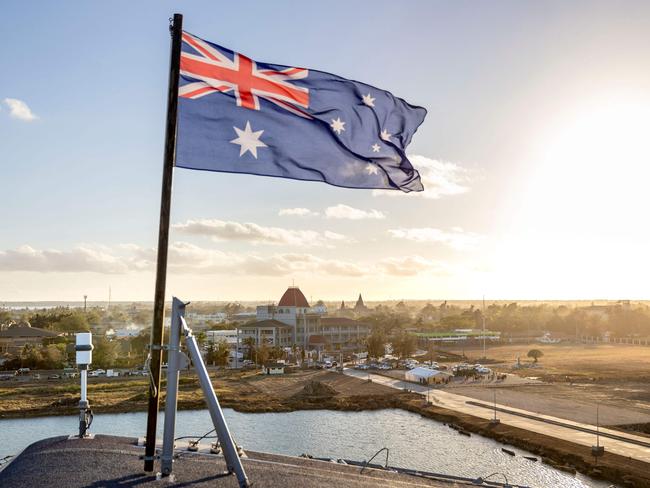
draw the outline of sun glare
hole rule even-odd
[[[555,135],[544,141],[539,160],[535,162],[529,197],[526,202],[532,211],[530,217],[545,220],[576,223],[574,221],[603,224],[603,219],[637,219],[640,209],[639,205],[648,199],[647,187],[650,180],[650,103],[626,103],[614,102],[586,107],[565,125],[554,127]]]
[[[556,119],[538,138],[540,144],[531,160],[528,184],[522,187],[520,204],[499,252],[497,268],[503,272],[499,278],[505,290],[512,287],[512,280],[530,284],[530,291],[545,289],[545,296],[603,296],[607,294],[639,294],[644,288],[645,253],[650,244],[650,230],[644,222],[645,210],[650,202],[650,103],[645,100],[634,103],[617,101],[585,104],[579,109]]]

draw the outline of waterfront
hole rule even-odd
[[[281,413],[244,414],[226,408],[225,413],[235,440],[246,449],[292,455],[306,453],[319,457],[329,457],[362,460],[369,458],[382,447],[390,448],[389,464],[399,466],[471,477],[485,476],[495,472],[504,473],[510,482],[537,487],[606,487],[607,483],[597,482],[580,475],[574,477],[551,468],[539,462],[532,462],[520,456],[526,452],[512,448],[518,455],[513,458],[501,451],[502,444],[474,435],[470,438],[462,436],[440,423],[425,419],[416,414],[394,409],[355,413],[318,410]],[[77,416],[59,416],[28,419],[0,420],[0,458],[10,454],[15,454],[31,443],[41,438],[73,433],[77,427]],[[135,436],[143,436],[146,413],[139,412],[123,414],[102,414],[96,416],[91,430],[96,433]],[[201,435],[212,429],[207,410],[179,411],[177,419],[177,436]]]

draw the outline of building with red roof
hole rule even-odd
[[[241,327],[242,339],[249,337],[254,338],[255,343],[259,345],[264,342],[271,346],[285,347],[295,345],[305,350],[325,349],[335,351],[358,349],[362,345],[370,331],[367,325],[350,319],[337,317],[327,317],[327,309],[322,302],[318,302],[313,308],[299,287],[289,286],[276,305],[263,305],[257,307],[257,321]]]

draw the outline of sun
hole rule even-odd
[[[496,260],[501,273],[498,279],[505,291],[515,282],[522,293],[540,297],[643,297],[648,295],[647,277],[650,272],[647,255],[650,244],[650,227],[647,223],[647,210],[650,206],[650,99],[625,100],[600,98],[581,104],[554,117],[538,135],[536,147],[527,161],[528,177],[521,187],[511,221]]]

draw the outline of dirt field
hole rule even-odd
[[[650,347],[619,345],[563,345],[522,344],[489,348],[487,352],[488,359],[497,361],[489,365],[496,370],[513,373],[523,377],[540,379],[545,384],[499,388],[497,401],[512,406],[582,422],[595,423],[596,405],[600,404],[600,418],[603,425],[643,424],[634,428],[642,432],[649,431],[650,421]],[[484,400],[493,400],[492,388],[477,385],[453,389],[456,393]],[[544,354],[535,367],[526,355],[531,348],[540,349]],[[470,360],[479,361],[482,351],[465,351]],[[523,364],[528,367],[512,369],[519,355]]]
[[[488,358],[497,360],[506,367],[513,367],[519,356],[523,364],[532,363],[531,359],[526,356],[529,349],[539,349],[544,355],[539,361],[539,367],[522,369],[517,373],[524,376],[535,376],[540,377],[546,381],[607,381],[624,382],[628,381],[650,383],[650,347],[621,345],[582,345],[566,344],[548,345],[532,343],[493,347],[488,348],[487,353]],[[465,351],[466,356],[478,359],[482,355],[482,351]]]

